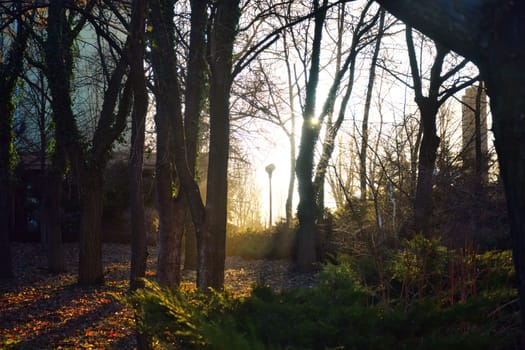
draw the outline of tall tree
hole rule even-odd
[[[196,167],[198,155],[200,123],[202,119],[201,115],[203,110],[204,104],[205,90],[207,81],[206,72],[207,68],[206,61],[206,29],[208,21],[207,6],[208,0],[193,0],[190,2],[191,10],[191,20],[190,39],[188,57],[185,95],[184,122],[186,143],[186,147],[188,166],[194,177],[199,176],[196,172]],[[185,258],[184,267],[188,269],[197,269],[197,245],[194,227],[191,225],[191,215],[188,210],[185,202],[182,209],[184,213],[189,220],[185,219]]]
[[[67,164],[66,153],[69,147],[71,153],[78,157],[79,148],[76,142],[81,137],[76,126],[74,113],[72,109],[71,90],[71,80],[73,72],[73,42],[81,27],[72,28],[66,15],[65,3],[61,0],[49,4],[47,22],[47,35],[44,46],[45,56],[45,74],[50,89],[52,114],[54,125],[55,146],[51,157],[52,163],[46,173],[47,185],[44,196],[45,220],[44,224],[48,243],[49,270],[53,272],[61,272],[65,267],[64,257],[62,247],[61,215],[62,179],[66,170]]]
[[[67,2],[63,0],[57,0],[49,3],[48,32],[46,44],[46,74],[52,99],[51,104],[53,112],[57,148],[65,153],[78,186],[81,205],[81,218],[79,242],[79,284],[97,284],[103,282],[103,273],[101,243],[101,225],[103,190],[103,173],[113,143],[125,128],[131,100],[131,84],[128,79],[123,89],[122,82],[128,70],[130,35],[126,39],[123,50],[114,41],[110,42],[120,53],[112,71],[108,71],[107,87],[104,92],[102,108],[98,115],[93,135],[88,147],[83,142],[72,105],[71,92],[71,78],[73,66],[72,50],[74,41],[88,19],[100,35],[110,39],[101,29],[98,19],[88,15],[98,2],[94,0],[86,3],[78,20],[69,9]],[[65,166],[64,154],[60,154],[60,171]],[[101,12],[106,11],[102,7]]]
[[[367,156],[369,133],[368,128],[370,111],[371,107],[371,102],[376,73],[376,67],[380,49],[382,36],[384,31],[385,14],[383,9],[381,15],[379,26],[378,33],[372,57],[369,76],[363,116],[361,134],[362,134],[361,145],[361,149],[359,153],[360,167],[360,197],[363,202],[366,201],[367,195]]]
[[[305,94],[305,102],[303,112],[303,122],[301,132],[300,146],[296,164],[296,172],[298,183],[298,189],[300,200],[298,206],[297,212],[299,223],[297,244],[297,264],[299,269],[304,271],[313,269],[313,264],[317,261],[316,246],[316,219],[318,216],[318,209],[316,203],[314,186],[312,180],[313,174],[315,145],[319,131],[317,120],[315,115],[317,86],[319,79],[321,44],[323,31],[327,10],[327,0],[320,4],[318,0],[314,0],[313,4],[315,13],[314,22],[314,35],[312,43],[310,69]]]
[[[192,137],[197,137],[198,125],[198,113],[190,106],[193,113],[188,112],[186,121],[189,129],[187,139],[185,133],[185,123],[182,112],[182,103],[179,73],[177,71],[177,56],[174,48],[175,40],[174,36],[175,30],[173,21],[174,13],[173,1],[158,1],[152,1],[151,9],[152,39],[152,63],[155,79],[155,91],[157,106],[156,122],[157,126],[157,190],[159,199],[160,219],[159,246],[159,283],[169,286],[177,286],[180,280],[182,230],[178,229],[184,226],[185,217],[182,205],[187,202],[197,235],[205,228],[205,209],[194,174],[195,160],[189,161],[189,149],[196,153],[196,140],[192,141]],[[201,82],[195,89],[204,89],[203,65],[200,57],[195,57],[192,72],[187,74],[196,79],[192,82]],[[195,30],[205,28],[206,17],[205,2],[193,3],[192,8],[200,14],[192,19],[203,23],[195,26]],[[191,100],[198,108],[201,104],[202,91],[194,91]],[[190,52],[190,57],[203,54],[202,42],[191,47],[199,52]],[[204,31],[197,35],[202,39]],[[178,208],[178,214],[174,216],[176,207]]]
[[[445,81],[456,74],[469,62],[465,59],[442,75],[443,66],[449,50],[436,42],[435,48],[436,52],[430,73],[428,91],[425,97],[423,90],[423,83],[417,58],[411,28],[407,26],[406,33],[406,39],[416,103],[420,114],[420,126],[422,134],[419,156],[417,179],[414,206],[414,232],[422,232],[426,235],[430,235],[433,200],[432,191],[436,157],[440,141],[437,132],[436,119],[440,107],[455,93],[476,81],[477,77],[453,84],[450,88],[442,88]]]
[[[319,75],[320,64],[319,55],[324,19],[318,16],[326,16],[327,3],[317,10],[314,20],[315,24],[310,71],[306,87],[301,141],[296,170],[299,187],[300,202],[298,208],[299,228],[297,242],[297,260],[298,268],[302,270],[311,269],[317,259],[316,252],[316,223],[321,214],[318,204],[322,194],[326,172],[335,144],[335,139],[344,119],[346,108],[352,93],[356,58],[359,52],[373,40],[366,35],[379,19],[379,11],[368,20],[368,11],[373,2],[367,2],[361,13],[353,34],[351,45],[343,64],[337,72],[328,93],[319,116],[315,115],[315,105],[317,82]],[[334,110],[336,98],[347,72],[349,76],[339,107],[338,115],[335,121],[327,126],[327,136],[323,144],[322,154],[316,167],[314,176],[314,156],[315,146],[319,138],[320,129],[326,118]]]
[[[133,101],[132,124],[131,146],[129,164],[130,183],[131,233],[132,240],[131,253],[131,265],[130,286],[132,290],[143,285],[138,280],[145,277],[147,257],[147,241],[145,223],[143,187],[143,163],[146,117],[148,106],[148,96],[146,84],[146,77],[144,67],[144,56],[146,39],[145,32],[146,13],[148,6],[148,0],[134,0],[132,6],[132,11],[130,25],[131,36],[129,52],[130,57],[129,61],[130,67],[129,78],[133,88]]]
[[[509,212],[514,263],[516,272],[523,324],[525,327],[525,215],[525,183],[523,179],[525,175],[525,117],[525,43],[522,39],[525,29],[525,23],[522,19],[525,14],[525,3],[520,1],[460,0],[452,2],[448,0],[378,0],[388,11],[441,44],[455,51],[476,63],[486,84],[492,110],[495,144],[505,189]]]
[[[175,49],[174,4],[173,0],[152,0],[151,5],[149,23],[152,27],[151,36],[152,66],[154,74],[156,105],[156,113],[155,117],[157,136],[156,182],[159,210],[159,237],[158,266],[157,277],[160,284],[165,286],[176,287],[180,281],[180,250],[182,238],[182,231],[177,229],[174,217],[174,195],[180,196],[180,188],[177,188],[173,152],[180,151],[173,148],[173,142],[172,119],[182,120],[180,90]]]
[[[211,288],[222,288],[224,281],[225,247],[227,211],[227,182],[229,147],[230,125],[229,102],[231,86],[233,77],[232,68],[233,45],[237,32],[237,28],[240,16],[239,0],[225,0],[214,4],[211,26],[208,61],[210,69],[210,146],[207,188],[206,197],[206,229],[198,231],[199,268],[197,279],[197,285],[204,289]]]
[[[228,0],[214,4],[212,10],[213,14],[207,35],[209,39],[208,45],[210,74],[210,147],[206,207],[203,203],[193,170],[189,168],[184,122],[181,110],[181,95],[175,63],[176,55],[173,46],[173,1],[152,1],[152,15],[154,48],[156,56],[152,63],[155,71],[157,86],[157,129],[162,140],[167,140],[165,144],[158,145],[157,153],[158,161],[164,161],[165,175],[158,174],[158,182],[162,180],[164,184],[159,190],[159,198],[170,207],[172,182],[169,172],[169,142],[173,142],[173,158],[181,191],[186,196],[197,236],[198,252],[197,286],[205,290],[209,287],[219,289],[223,287],[224,275],[227,185],[227,173],[229,142],[229,100],[232,77],[232,61],[233,45],[240,13],[238,0]],[[173,261],[180,266],[180,254]],[[171,234],[163,231],[161,220],[161,234]],[[180,243],[177,242],[177,251],[180,252]],[[166,215],[167,225],[171,219]],[[181,234],[176,239],[181,241]]]
[[[0,95],[0,192],[2,195],[0,197],[0,278],[7,278],[13,276],[10,245],[10,214],[11,172],[13,168],[12,159],[13,143],[12,145],[13,129],[13,115],[15,107],[13,100],[16,88],[16,83],[22,72],[24,59],[23,58],[27,43],[28,37],[28,31],[24,25],[22,13],[13,21],[13,27],[9,26],[3,27],[0,36],[3,45],[8,48],[5,53],[0,51],[0,91],[3,91]],[[21,1],[17,1],[14,7],[20,7]],[[13,8],[14,12],[19,8]]]

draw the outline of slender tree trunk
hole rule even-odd
[[[86,177],[83,179],[82,187],[87,190],[81,192],[81,206],[82,210],[80,227],[79,248],[79,284],[89,285],[96,284],[100,284],[104,282],[102,259],[101,228],[101,224],[103,196],[103,177],[100,171],[86,171],[82,174]]]
[[[185,196],[191,212],[193,222],[198,233],[202,229],[205,218],[204,208],[198,187],[193,174],[188,165],[187,150],[185,141],[184,124],[181,109],[181,99],[178,76],[176,69],[176,54],[174,48],[174,2],[170,0],[160,1],[152,1],[151,21],[153,25],[152,38],[154,42],[151,49],[154,53],[153,66],[155,76],[157,108],[156,122],[157,126],[157,188],[159,200],[159,217],[160,221],[159,240],[158,278],[160,284],[176,287],[180,280],[181,246],[185,215],[183,208]],[[180,183],[176,199],[173,195],[172,190],[178,176]]]
[[[192,221],[190,212],[186,209],[186,214],[184,222],[184,247],[185,251],[184,258],[184,270],[196,270],[198,267],[198,263],[197,244],[196,233]]]
[[[290,173],[289,177],[288,184],[287,196],[285,204],[286,226],[288,229],[291,228],[293,216],[293,198],[295,187],[295,181],[296,171],[295,167],[296,163],[296,154],[295,127],[295,117],[292,117],[292,131],[289,136],[290,152]]]
[[[365,202],[367,198],[367,155],[369,134],[368,129],[368,123],[374,84],[375,82],[376,68],[384,27],[385,12],[382,8],[379,26],[379,33],[376,39],[375,46],[372,58],[367,89],[362,126],[362,130],[361,151],[359,152],[360,168],[359,172],[360,176],[360,198],[362,202]]]
[[[11,256],[10,241],[10,204],[11,199],[9,194],[11,193],[10,186],[11,165],[10,167],[12,136],[12,120],[13,106],[11,103],[11,94],[7,93],[0,95],[0,193],[2,194],[0,197],[0,278],[9,278],[13,277],[13,272]]]
[[[320,50],[324,23],[326,15],[326,8],[319,8],[319,2],[315,1],[314,5],[317,12],[315,19],[314,37],[313,41],[311,63],[309,74],[309,79],[306,88],[306,95],[305,106],[303,112],[303,123],[301,133],[301,138],[298,157],[296,164],[296,170],[298,185],[298,189],[300,200],[298,205],[297,214],[299,222],[299,226],[297,236],[296,259],[297,267],[300,271],[305,271],[312,270],[317,260],[316,246],[318,209],[316,203],[316,199],[314,187],[312,180],[313,172],[315,143],[319,132],[318,125],[314,123],[315,117],[315,111],[316,93],[319,75]]]
[[[54,273],[60,273],[66,271],[65,262],[65,257],[62,240],[61,219],[62,178],[64,171],[61,165],[64,160],[64,153],[60,151],[61,155],[55,154],[52,167],[48,172],[47,177],[47,183],[45,189],[43,210],[45,214],[42,225],[47,239],[48,267],[49,272]]]
[[[190,41],[188,65],[188,73],[186,79],[185,109],[184,122],[188,166],[194,177],[196,170],[196,161],[198,156],[199,134],[203,104],[204,91],[206,83],[205,38],[205,34],[207,22],[207,0],[191,0],[191,22]],[[197,267],[197,243],[195,230],[192,224],[191,215],[186,204],[184,207],[186,220],[184,225],[185,243],[185,255],[184,268],[195,270]]]
[[[291,121],[291,130],[287,133],[290,147],[290,171],[287,194],[285,205],[286,226],[289,230],[292,224],[293,214],[293,197],[295,188],[296,166],[296,133],[295,135],[296,123],[295,108],[293,87],[294,85],[294,81],[292,77],[292,69],[288,51],[288,47],[286,33],[284,33],[283,38],[285,49],[284,53],[287,72],[288,88],[288,102],[290,107]]]
[[[227,210],[227,182],[230,126],[229,113],[229,101],[232,78],[232,64],[233,44],[240,15],[239,0],[225,0],[217,3],[210,41],[210,147],[206,202],[206,225],[198,237],[199,265],[197,276],[197,285],[204,290],[209,288],[222,289],[224,282],[225,246],[226,234]]]
[[[412,34],[412,29],[407,26],[406,33],[406,40],[414,86],[415,100],[418,106],[420,115],[420,130],[422,135],[418,161],[418,170],[414,206],[414,217],[413,228],[416,233],[422,233],[426,236],[430,235],[431,231],[431,222],[433,210],[433,186],[435,163],[440,140],[437,134],[436,123],[437,114],[440,106],[446,99],[446,96],[440,99],[439,89],[444,80],[441,75],[444,59],[450,50],[436,43],[436,55],[431,70],[427,97],[423,95],[423,86],[421,77],[419,71]]]
[[[170,128],[169,115],[157,93],[157,111],[156,118],[157,140],[156,181],[156,185],[159,210],[159,226],[158,249],[157,278],[160,284],[164,286],[177,287],[180,280],[179,273],[177,269],[177,256],[181,254],[175,249],[174,238],[175,233],[174,214],[174,203],[172,195],[172,160],[170,149]]]
[[[73,172],[78,184],[78,178],[80,167],[80,148],[79,143],[80,137],[72,109],[72,102],[70,94],[71,88],[70,79],[73,69],[72,40],[68,25],[63,1],[53,1],[49,7],[47,38],[45,49],[45,56],[46,68],[45,72],[51,95],[51,104],[55,129],[55,158],[52,165],[53,186],[57,186],[50,194],[49,199],[54,203],[48,209],[48,218],[51,222],[45,224],[48,231],[48,238],[54,242],[49,247],[49,254],[55,264],[62,265],[58,261],[63,253],[59,251],[63,247],[57,242],[61,241],[60,225],[55,222],[60,216],[60,198],[56,198],[59,192],[58,186],[61,186],[61,182],[65,169],[65,157],[67,152]]]
[[[177,141],[174,127],[175,119],[179,119],[181,128],[183,126],[178,74],[176,70],[177,62],[174,47],[175,43],[174,34],[174,0],[153,0],[151,4],[150,19],[153,29],[151,33],[152,39],[152,66],[154,70],[157,113],[155,118],[157,133],[157,149],[156,182],[159,210],[159,230],[157,279],[161,285],[174,288],[178,287],[180,280],[180,245],[183,223],[176,223],[175,195],[172,190],[176,187],[179,195],[181,187],[175,184],[179,169],[175,172],[176,165],[175,161],[176,157],[174,153],[182,153],[185,163],[186,159],[184,140],[184,133],[178,130],[183,137]],[[182,148],[178,150],[178,143],[182,143]]]
[[[147,257],[147,239],[145,225],[143,186],[143,162],[145,135],[145,127],[148,102],[148,98],[143,60],[145,47],[145,24],[147,5],[147,0],[135,0],[133,4],[131,23],[130,58],[130,77],[133,88],[133,102],[131,148],[129,163],[130,188],[131,234],[132,239],[131,254],[130,288],[135,289],[144,285],[138,280],[145,277]],[[139,333],[138,341],[142,342],[142,338]]]
[[[433,185],[435,162],[437,155],[437,151],[440,141],[436,129],[436,117],[438,109],[437,105],[432,106],[433,103],[425,102],[419,105],[421,121],[423,132],[419,154],[418,173],[415,198],[414,207],[414,220],[416,232],[421,232],[426,235],[430,234],[430,226],[433,208]]]

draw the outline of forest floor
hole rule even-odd
[[[97,287],[83,287],[76,284],[78,265],[78,249],[76,244],[65,244],[68,272],[57,275],[48,274],[46,253],[41,244],[13,243],[12,250],[15,280],[0,280],[0,349],[135,349],[135,340],[133,329],[133,311],[117,298],[128,291],[129,284],[130,246],[125,244],[103,244],[103,260],[105,271],[105,284]],[[314,274],[299,274],[292,272],[290,262],[283,260],[245,260],[239,257],[228,257],[226,262],[225,281],[226,287],[236,293],[243,294],[249,293],[252,285],[256,283],[268,285],[277,290],[298,287],[313,286],[316,282]],[[151,246],[147,249],[149,254],[147,276],[154,279],[156,268],[156,248]],[[195,278],[195,271],[183,271],[184,283],[192,285]]]

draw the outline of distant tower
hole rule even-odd
[[[487,98],[485,88],[482,89],[479,100],[479,137],[480,145],[477,148],[476,136],[476,102],[479,86],[472,86],[467,88],[465,94],[462,98],[462,125],[463,163],[466,174],[475,175],[478,167],[482,181],[487,181],[488,177],[488,161],[487,156],[488,152],[487,133]],[[478,148],[481,152],[477,160],[476,149]]]

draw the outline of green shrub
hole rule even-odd
[[[397,280],[401,286],[400,295],[407,301],[417,296],[419,298],[440,290],[447,272],[448,252],[447,248],[441,245],[440,240],[436,239],[428,239],[421,235],[416,235],[413,239],[403,241],[402,249],[393,255],[389,268],[393,280]]]
[[[489,251],[479,255],[472,249],[450,249],[442,245],[439,239],[429,239],[417,234],[414,238],[404,241],[401,248],[393,253],[387,263],[387,270],[390,275],[391,291],[394,295],[398,295],[406,304],[425,297],[436,297],[447,303],[465,302],[469,297],[493,290],[512,287],[514,278],[514,268],[511,251]]]
[[[424,349],[507,349],[520,332],[515,290],[501,289],[470,298],[464,303],[444,304],[436,297],[427,297],[409,304],[382,302],[369,288],[363,287],[349,263],[342,262],[336,265],[327,265],[319,275],[319,283],[316,287],[276,292],[265,286],[255,286],[250,296],[241,298],[228,292],[203,294],[197,291],[173,291],[160,288],[148,282],[146,290],[137,291],[128,299],[135,308],[143,331],[151,336],[161,348],[208,349],[357,349],[369,350]]]

